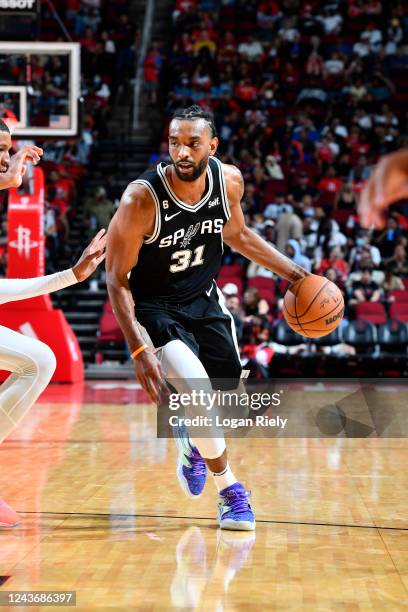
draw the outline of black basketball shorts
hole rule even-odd
[[[226,378],[236,380],[240,378],[242,367],[240,361],[234,323],[231,315],[225,306],[224,299],[214,280],[208,290],[190,302],[179,304],[159,303],[152,301],[139,301],[136,306],[136,316],[139,323],[145,327],[155,347],[159,348],[171,341],[178,339],[184,342],[195,354],[200,360],[210,378]]]

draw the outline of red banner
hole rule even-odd
[[[31,193],[20,194],[17,189],[10,189],[9,194],[8,219],[8,255],[7,278],[30,278],[44,275],[45,267],[45,244],[43,215],[44,211],[44,174],[40,168],[34,168],[33,176],[30,187]],[[50,296],[40,296],[32,299],[14,303],[13,310],[52,310]]]
[[[83,380],[83,365],[82,354],[76,336],[66,320],[62,311],[53,309],[50,297],[46,295],[6,304],[0,306],[0,323],[24,334],[42,340],[54,351],[57,359],[57,367],[52,381],[65,382],[78,382]],[[23,195],[16,189],[9,190],[8,223],[8,261],[7,274],[8,278],[30,278],[44,275],[45,249],[45,240],[43,227],[44,201],[44,175],[41,168],[34,168],[33,175],[29,182],[29,187]]]

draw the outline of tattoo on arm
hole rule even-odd
[[[293,284],[294,283],[301,279],[305,277],[305,272],[303,268],[298,265],[294,263],[292,263],[290,273],[290,280]]]

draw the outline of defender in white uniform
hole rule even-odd
[[[33,405],[50,381],[56,366],[55,356],[51,349],[41,341],[28,337],[0,325],[0,369],[12,372],[0,388],[0,443],[10,434]],[[50,293],[84,280],[90,276],[105,257],[105,248],[106,238],[104,228],[94,238],[84,251],[77,263],[70,269],[43,277],[24,279],[0,279],[0,304],[34,297]],[[34,163],[40,160],[43,151],[38,147],[25,147],[10,158],[11,138],[7,125],[0,119],[0,189],[20,186],[25,170],[27,161]],[[20,522],[19,515],[0,498],[0,527],[12,527]]]

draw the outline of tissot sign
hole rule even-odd
[[[0,14],[15,13],[21,14],[36,13],[38,8],[39,0],[0,0]]]

